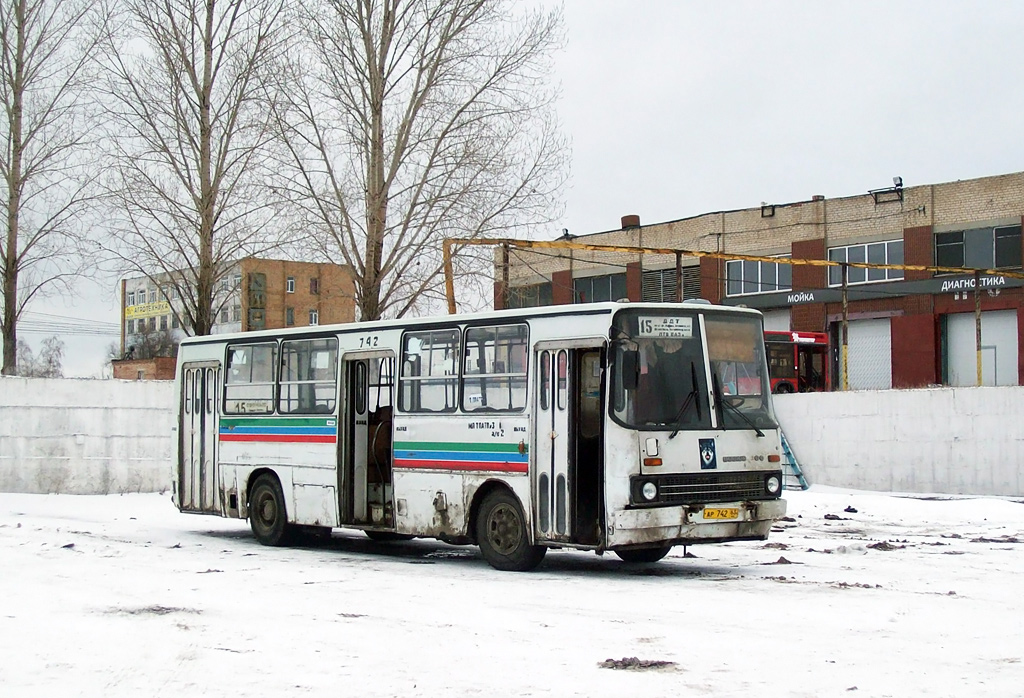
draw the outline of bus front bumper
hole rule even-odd
[[[774,522],[786,514],[786,501],[782,499],[771,500],[716,503],[701,507],[689,506],[676,506],[620,510],[609,517],[607,548],[625,546],[650,546],[658,544],[688,544],[722,542],[733,540],[763,540],[767,537]]]

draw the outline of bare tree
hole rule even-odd
[[[17,346],[18,358],[17,375],[25,377],[58,378],[63,378],[62,365],[65,349],[64,344],[56,335],[43,340],[39,355],[37,358],[27,343],[19,340]]]
[[[171,306],[185,329],[197,335],[208,335],[222,304],[232,296],[217,293],[217,287],[233,270],[237,259],[263,254],[281,244],[275,234],[274,217],[263,182],[271,137],[271,103],[279,87],[278,57],[288,42],[284,0],[125,0],[127,32],[110,42],[105,52],[110,76],[110,121],[113,126],[109,192],[113,208],[110,250],[120,262],[121,271],[144,275],[174,298]]]
[[[289,176],[282,186],[328,257],[349,264],[356,274],[356,299],[360,320],[402,315],[443,295],[440,239],[513,234],[557,217],[558,190],[566,175],[567,145],[557,130],[553,112],[554,90],[549,84],[551,54],[561,41],[561,11],[531,10],[495,0],[301,0],[299,14],[306,41],[294,64],[288,108],[279,117],[291,159],[280,168]]]
[[[32,299],[69,287],[84,268],[82,212],[89,202],[86,147],[90,145],[94,123],[89,120],[88,83],[95,77],[91,57],[103,29],[102,17],[87,0],[3,0],[0,4],[0,92],[3,100],[4,118],[0,118],[0,136],[3,140],[0,165],[3,184],[0,188],[6,234],[0,248],[0,267],[3,350],[2,374],[17,373],[17,322]]]

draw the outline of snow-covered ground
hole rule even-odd
[[[502,696],[1024,696],[1024,503],[1000,499],[929,499],[815,488],[787,494],[792,521],[782,521],[769,542],[693,547],[651,565],[626,565],[613,556],[554,550],[532,574],[501,573],[486,566],[475,548],[456,548],[429,540],[384,545],[347,531],[316,547],[274,550],[257,545],[244,522],[179,514],[165,495],[59,496],[0,494],[0,696],[25,696]]]

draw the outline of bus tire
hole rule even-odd
[[[483,557],[495,569],[506,571],[528,571],[534,569],[545,556],[546,548],[530,544],[526,521],[522,508],[516,497],[506,490],[498,489],[487,494],[482,502],[477,520],[476,537]]]
[[[276,476],[265,473],[257,478],[250,493],[248,501],[248,511],[250,526],[256,539],[263,545],[272,546],[284,546],[291,542],[294,530],[292,526],[288,524],[285,501],[281,486]]]
[[[666,546],[662,547],[633,549],[614,550],[615,554],[623,561],[629,563],[653,563],[661,560],[667,555],[672,546]]]
[[[776,394],[791,394],[795,392],[794,388],[791,384],[787,383],[780,383],[775,390]]]

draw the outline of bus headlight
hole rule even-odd
[[[778,495],[781,490],[781,478],[777,475],[774,474],[767,477],[765,481],[765,487],[767,492],[772,495]]]
[[[645,500],[649,501],[653,501],[656,499],[658,492],[657,486],[652,482],[649,481],[644,483],[641,489],[641,493]]]

